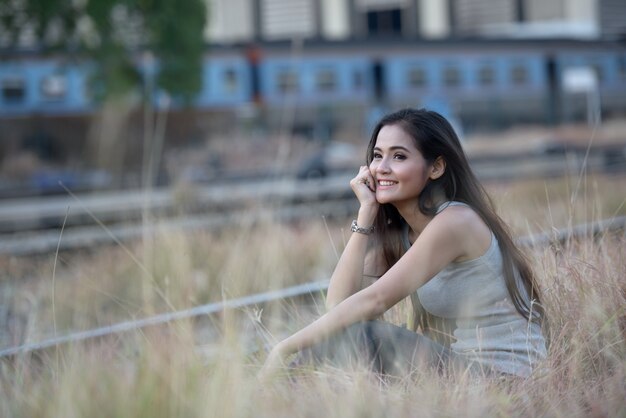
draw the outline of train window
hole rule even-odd
[[[65,96],[67,89],[67,83],[66,79],[63,75],[57,74],[52,74],[44,77],[41,81],[40,87],[42,96],[46,99],[57,100],[61,99]]]
[[[297,74],[293,71],[287,70],[283,70],[278,73],[277,80],[278,90],[282,93],[293,93],[297,91],[298,87],[298,81]]]
[[[2,82],[1,86],[2,96],[3,99],[8,102],[15,102],[22,101],[25,97],[26,93],[25,88],[25,84],[24,79],[17,77],[13,77],[11,78],[5,78]]]
[[[482,66],[478,71],[478,81],[481,86],[490,86],[494,84],[495,80],[495,72],[492,66]]]
[[[335,72],[331,70],[321,70],[317,74],[316,82],[318,90],[324,92],[329,92],[335,90],[336,86],[336,81]]]
[[[511,83],[515,85],[522,85],[528,83],[528,72],[526,67],[518,64],[512,67],[510,75],[511,79]]]
[[[225,89],[228,93],[232,93],[238,90],[238,84],[237,73],[233,68],[229,68],[224,71],[223,76]]]
[[[461,79],[460,71],[457,67],[449,66],[443,69],[443,81],[445,86],[450,87],[455,87],[460,85]]]
[[[427,86],[427,78],[425,70],[422,68],[411,68],[408,73],[408,83],[411,87],[416,88],[421,88]]]

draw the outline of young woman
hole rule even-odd
[[[367,162],[350,184],[360,203],[358,215],[351,228],[352,234],[331,278],[326,301],[328,312],[311,324],[278,344],[272,349],[261,372],[264,377],[283,365],[287,355],[300,351],[304,357],[318,360],[341,361],[351,357],[363,360],[380,373],[407,374],[422,367],[452,368],[473,373],[527,376],[546,353],[542,328],[543,312],[532,272],[472,171],[457,136],[448,121],[435,111],[406,109],[385,116],[374,129],[367,151]],[[411,296],[415,307],[421,307],[422,315],[435,315],[453,324],[452,344],[448,346],[426,336],[375,319],[407,296]]]

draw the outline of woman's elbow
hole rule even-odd
[[[356,320],[371,320],[379,318],[387,309],[387,306],[382,297],[376,292],[369,290],[363,290],[343,300],[337,300],[333,298],[327,298],[325,304],[327,311],[331,310],[342,303],[347,303],[349,307],[348,309],[358,314]]]
[[[362,305],[364,308],[365,320],[371,320],[376,319],[383,315],[388,309],[388,305],[386,302],[384,297],[379,292],[371,291],[372,290],[363,292],[364,300],[362,301]]]

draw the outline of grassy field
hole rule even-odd
[[[105,339],[51,349],[37,356],[24,355],[0,362],[0,417],[206,416],[211,417],[278,416],[319,417],[440,416],[626,416],[626,236],[621,232],[528,250],[543,290],[551,331],[550,355],[539,373],[526,380],[470,380],[463,376],[443,377],[422,369],[400,380],[379,377],[363,370],[306,369],[261,385],[255,377],[264,353],[251,356],[242,342],[242,332],[256,335],[261,327],[276,337],[300,326],[311,316],[299,315],[291,305],[265,307],[264,311],[229,311],[213,320],[221,332],[209,355],[198,347],[198,327],[189,320]],[[167,311],[329,277],[347,237],[349,220],[311,219],[296,225],[281,225],[270,220],[254,226],[244,225],[217,233],[202,232],[161,234],[149,242],[34,259],[3,258],[1,272],[2,347],[35,341],[72,330],[82,330]],[[598,176],[579,179],[560,179],[487,185],[500,211],[516,236],[541,233],[626,213],[626,178]],[[401,323],[408,314],[403,303],[388,318]],[[258,316],[257,328],[249,328],[250,317]]]

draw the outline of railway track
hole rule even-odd
[[[120,334],[149,327],[158,326],[185,319],[193,319],[210,317],[228,310],[263,306],[269,303],[285,301],[294,298],[300,298],[317,299],[328,287],[328,280],[322,280],[298,285],[220,302],[211,303],[184,310],[168,312],[137,320],[118,323],[113,325],[89,330],[61,335],[47,340],[0,349],[0,358],[12,358],[18,355],[35,353],[70,343],[76,343]],[[593,237],[611,231],[623,231],[626,227],[626,215],[593,223],[585,224],[537,235],[523,237],[517,241],[521,246],[543,246],[555,243],[564,243],[574,238],[587,237]],[[214,331],[208,334],[216,335]]]
[[[0,253],[18,256],[47,253],[57,250],[69,250],[136,239],[159,230],[176,229],[215,229],[234,224],[262,219],[273,219],[281,221],[308,217],[341,216],[354,212],[356,202],[348,184],[353,172],[342,172],[322,179],[304,181],[291,178],[258,179],[233,183],[197,186],[183,194],[172,188],[159,188],[147,191],[131,190],[84,195],[75,195],[68,191],[68,195],[44,198],[26,198],[0,201]],[[572,152],[510,154],[496,157],[475,157],[472,164],[480,179],[501,181],[537,177],[579,176],[583,173],[621,173],[626,171],[626,146],[613,146],[587,150],[579,149]]]

